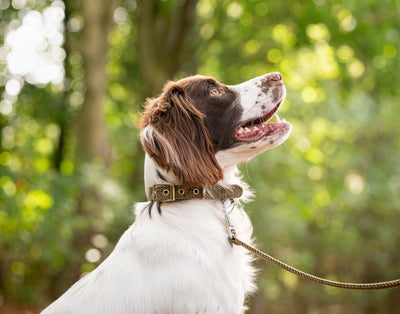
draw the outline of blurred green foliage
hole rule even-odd
[[[247,206],[260,248],[303,270],[332,279],[357,282],[387,280],[399,277],[400,254],[399,249],[400,142],[398,121],[400,117],[400,30],[399,26],[400,0],[301,1],[227,0],[200,0],[196,7],[195,21],[183,50],[187,55],[175,75],[175,79],[196,73],[213,76],[225,84],[236,84],[267,72],[281,71],[287,87],[287,98],[279,114],[294,125],[292,135],[285,144],[256,158],[240,169],[257,194],[255,201]],[[119,4],[118,14],[114,14],[115,26],[108,36],[107,95],[103,102],[103,110],[112,145],[112,162],[107,168],[101,160],[85,161],[77,157],[74,123],[85,98],[85,76],[82,70],[82,57],[77,43],[67,50],[65,68],[70,84],[67,91],[56,84],[38,85],[25,84],[10,110],[0,114],[1,143],[0,166],[0,303],[43,306],[56,297],[76,280],[76,275],[94,269],[109,253],[123,231],[134,219],[130,209],[133,202],[144,200],[143,181],[143,154],[135,126],[144,99],[151,95],[142,78],[141,57],[137,50],[141,2],[126,0]],[[251,300],[250,313],[393,313],[400,310],[400,298],[397,290],[368,292],[343,291],[306,282],[260,261],[259,293]],[[18,9],[11,6],[1,11],[1,40],[20,17],[19,12],[24,9],[41,11],[52,2],[44,1],[26,1],[26,7]],[[78,3],[72,1],[70,14],[67,18],[67,32],[78,42],[83,22]],[[162,1],[160,20],[175,10],[179,1]],[[4,58],[0,60],[1,92],[9,76]],[[88,187],[101,197],[101,209],[93,198],[83,198],[81,192]],[[82,202],[87,204],[84,211],[78,211]],[[61,138],[63,153],[59,154]]]

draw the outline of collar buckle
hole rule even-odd
[[[162,184],[158,185],[155,185],[150,188],[150,197],[152,201],[156,201],[169,202],[175,201],[175,185],[173,184]]]

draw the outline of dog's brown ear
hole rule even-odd
[[[155,162],[162,168],[168,171],[172,171],[181,183],[189,186],[198,185],[213,185],[223,178],[223,172],[215,157],[214,149],[210,137],[209,133],[204,124],[203,120],[203,116],[195,107],[192,101],[185,93],[183,87],[173,82],[168,82],[165,87],[161,95],[157,98],[147,100],[140,124],[142,128],[148,127],[144,135],[142,132],[142,142],[144,149]]]

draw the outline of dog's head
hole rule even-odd
[[[196,76],[183,79],[177,82],[168,82],[159,97],[147,101],[141,121],[142,131],[142,143],[146,152],[157,164],[160,168],[175,175],[181,184],[192,185],[212,185],[223,179],[223,168],[247,161],[267,149],[277,146],[286,140],[291,130],[291,125],[285,121],[281,121],[277,117],[275,122],[267,123],[277,112],[285,97],[286,93],[280,73],[270,73],[234,86],[223,85],[210,77]]]

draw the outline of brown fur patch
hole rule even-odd
[[[143,146],[145,150],[149,155],[159,166],[167,171],[172,171],[181,183],[187,185],[213,185],[223,178],[223,172],[215,157],[214,149],[210,137],[210,135],[203,121],[204,116],[195,107],[191,99],[185,93],[184,87],[174,82],[168,82],[165,86],[160,96],[154,99],[148,99],[139,125],[142,129],[148,126],[154,127],[153,137],[152,141],[143,141]]]

